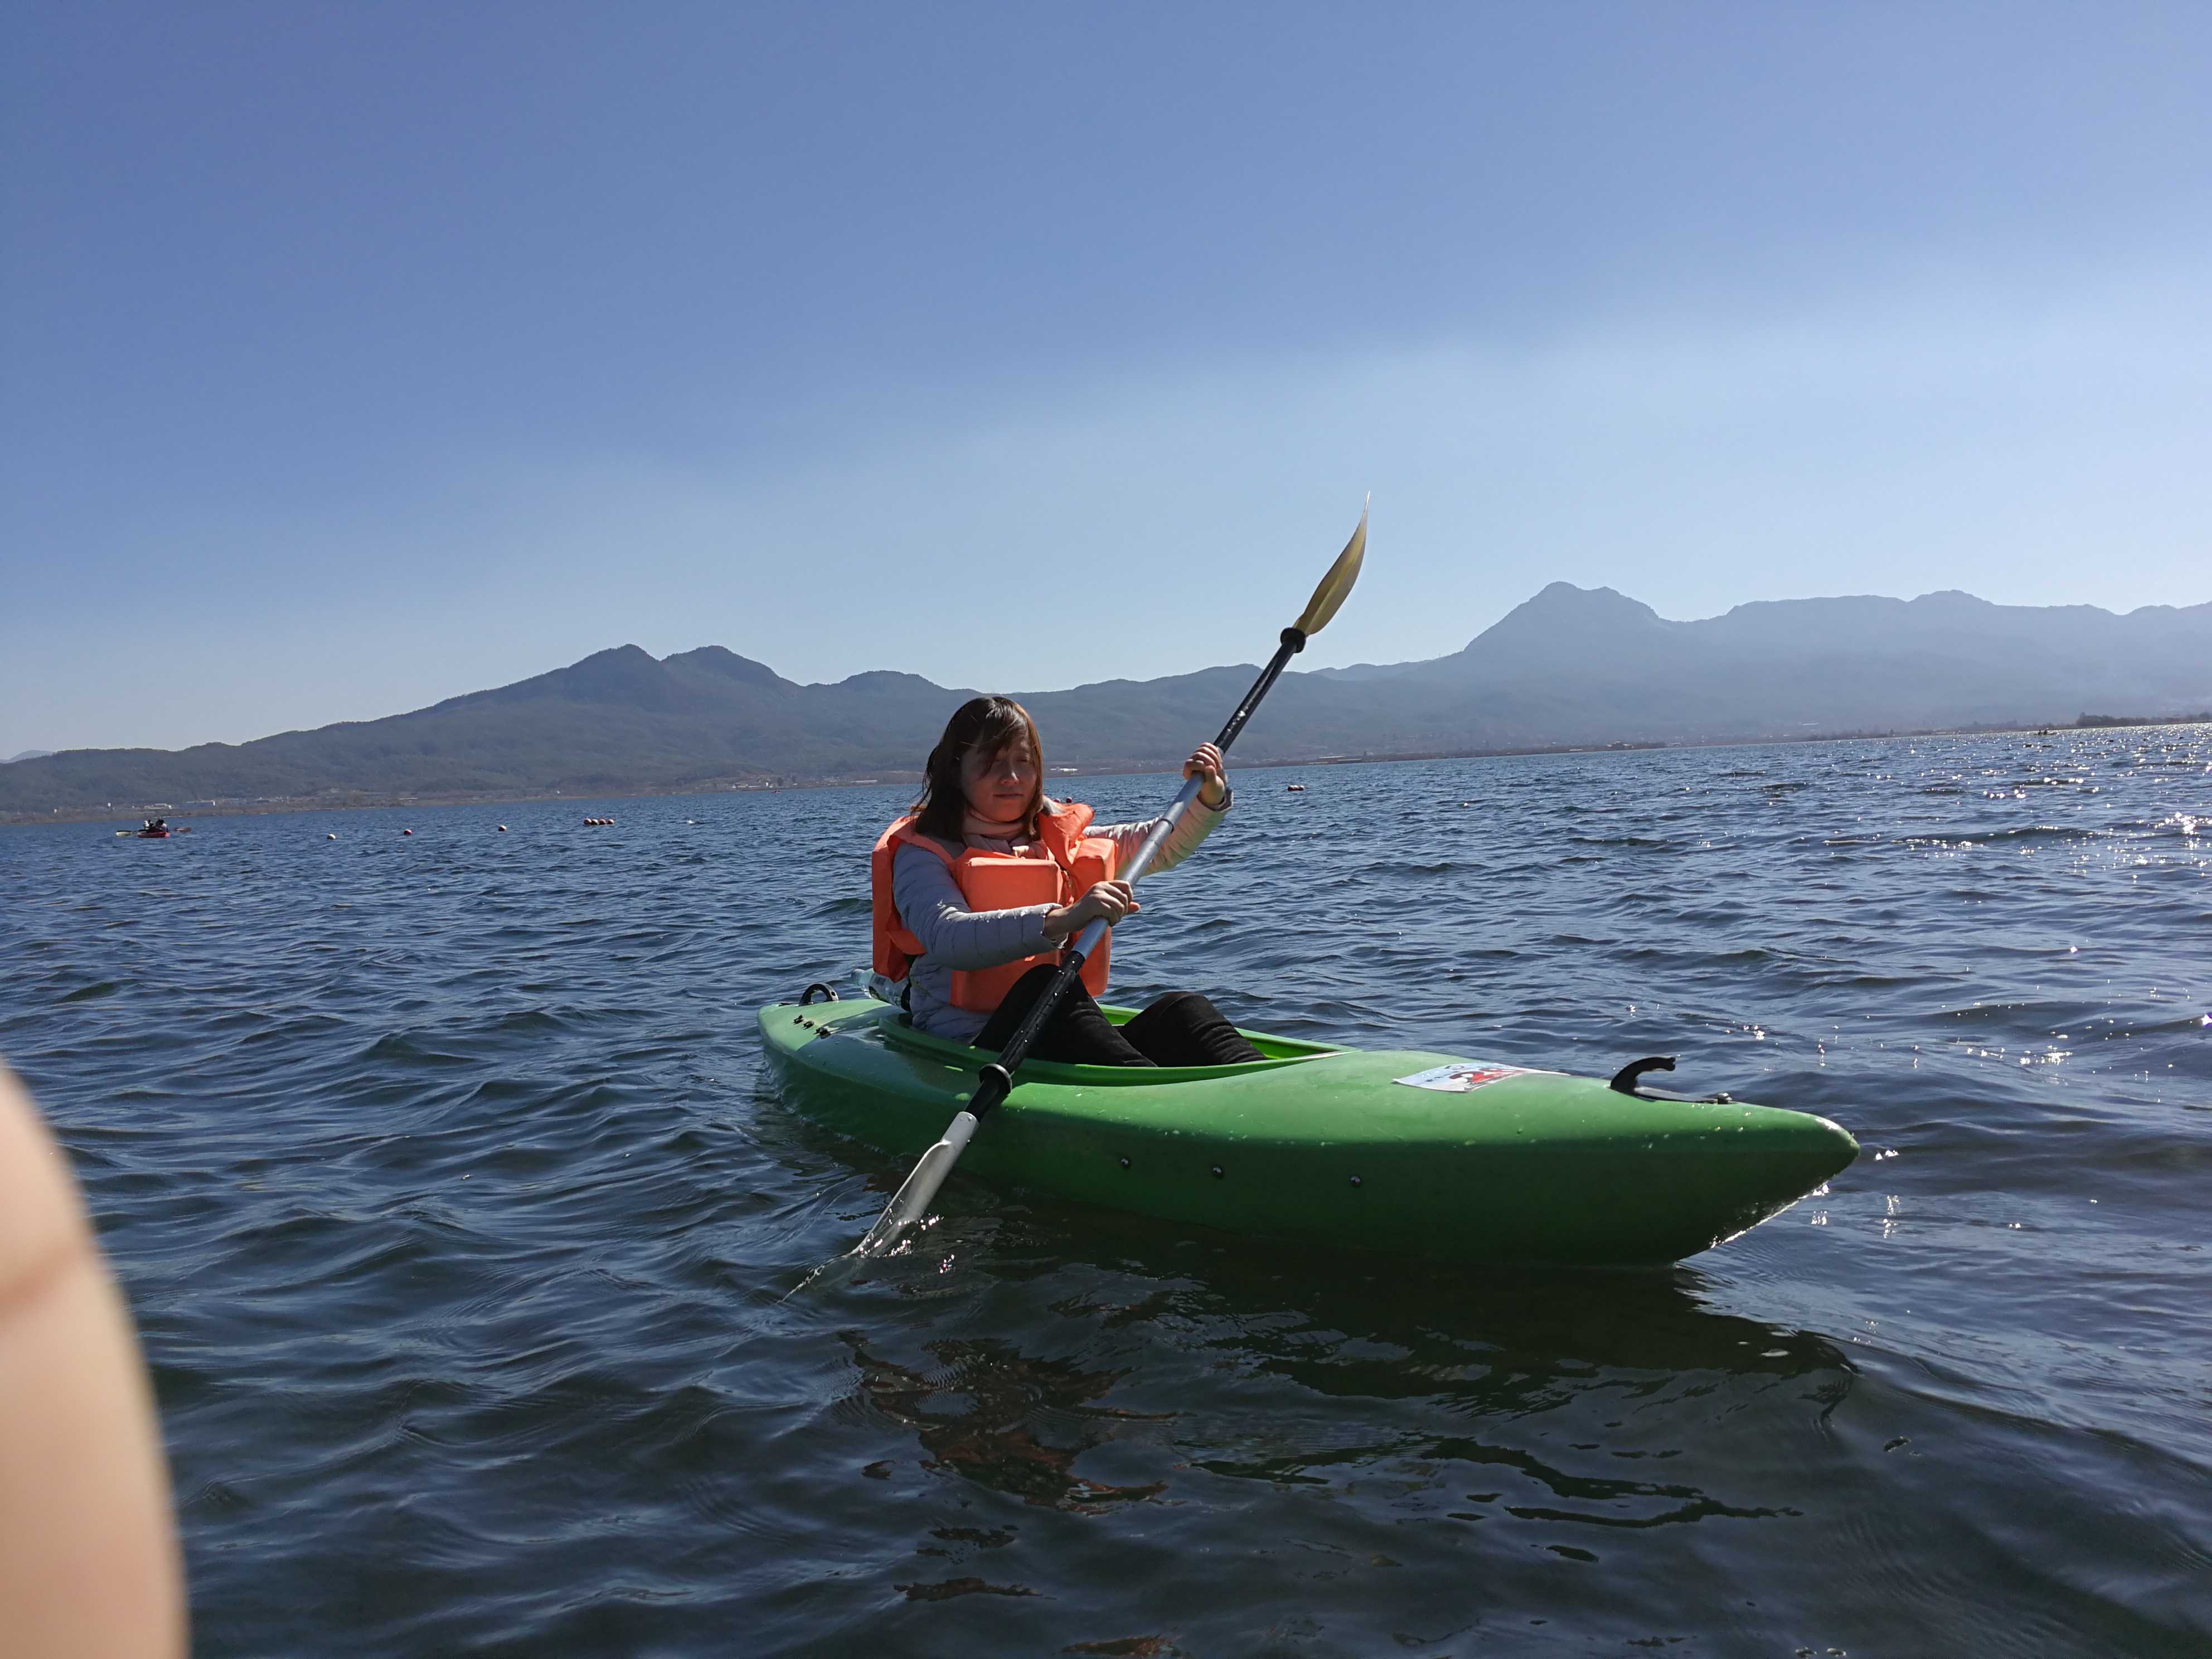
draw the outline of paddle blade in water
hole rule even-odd
[[[894,1249],[906,1231],[924,1217],[978,1126],[978,1120],[964,1109],[956,1115],[943,1138],[926,1152],[872,1228],[850,1254],[861,1256],[878,1255]]]
[[[1306,610],[1295,625],[1299,632],[1310,636],[1321,629],[1337,612],[1356,582],[1364,558],[1367,531],[1368,513],[1364,505],[1361,520],[1347,544],[1313,593]]]

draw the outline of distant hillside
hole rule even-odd
[[[1672,743],[1987,725],[2070,723],[2085,710],[2136,709],[2163,715],[2212,708],[2212,604],[2114,614],[2091,607],[2001,607],[1960,592],[1745,605],[1710,620],[1672,622],[1616,592],[1553,583],[1452,655],[1427,661],[1287,675],[1239,743],[1238,757],[1253,761],[1634,743]],[[892,672],[866,672],[833,684],[799,685],[717,646],[656,659],[626,645],[535,678],[385,719],[180,750],[76,750],[18,761],[0,770],[0,817],[19,818],[163,803],[332,803],[368,798],[594,794],[915,774],[952,708],[974,693]],[[1044,730],[1051,763],[1094,768],[1170,763],[1218,726],[1256,672],[1249,664],[1146,682],[1115,681],[1024,696]]]
[[[2080,711],[2103,707],[2193,712],[2212,700],[2212,605],[2143,607],[2121,617],[2094,607],[2003,607],[1954,591],[1906,600],[1864,597],[1747,604],[1707,620],[1673,623],[1610,589],[1587,591],[1555,582],[1454,655],[1407,668],[1405,679],[1485,699],[1540,695],[1555,699],[1549,726],[1571,741],[1760,736],[2002,724],[2070,722]]]

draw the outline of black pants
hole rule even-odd
[[[1121,1027],[1112,1025],[1079,981],[1069,988],[1030,1052],[1030,1058],[1069,1063],[1131,1066],[1191,1066],[1237,1064],[1265,1058],[1202,994],[1188,991],[1166,993]],[[1044,963],[1026,972],[1015,984],[975,1041],[975,1047],[995,1050],[1003,1048],[1058,969]]]

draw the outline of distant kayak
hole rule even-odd
[[[1239,1232],[1468,1264],[1657,1265],[1725,1242],[1802,1197],[1856,1158],[1856,1141],[1826,1118],[1727,1100],[1691,1101],[1627,1091],[1595,1079],[1419,1051],[1366,1051],[1244,1032],[1265,1058],[1227,1067],[1166,1069],[1026,1063],[994,1125],[967,1152],[963,1171],[1091,1203]],[[763,1008],[759,1027],[794,1109],[897,1158],[913,1158],[936,1140],[994,1055],[913,1030],[895,1006],[866,998]]]

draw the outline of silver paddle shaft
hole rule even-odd
[[[1146,872],[1168,839],[1197,798],[1205,781],[1203,774],[1187,780],[1182,791],[1158,820],[1127,864],[1116,871],[1115,878],[1133,884]],[[1103,918],[1091,921],[1076,938],[1073,951],[1087,960],[1097,950],[1110,927]]]

